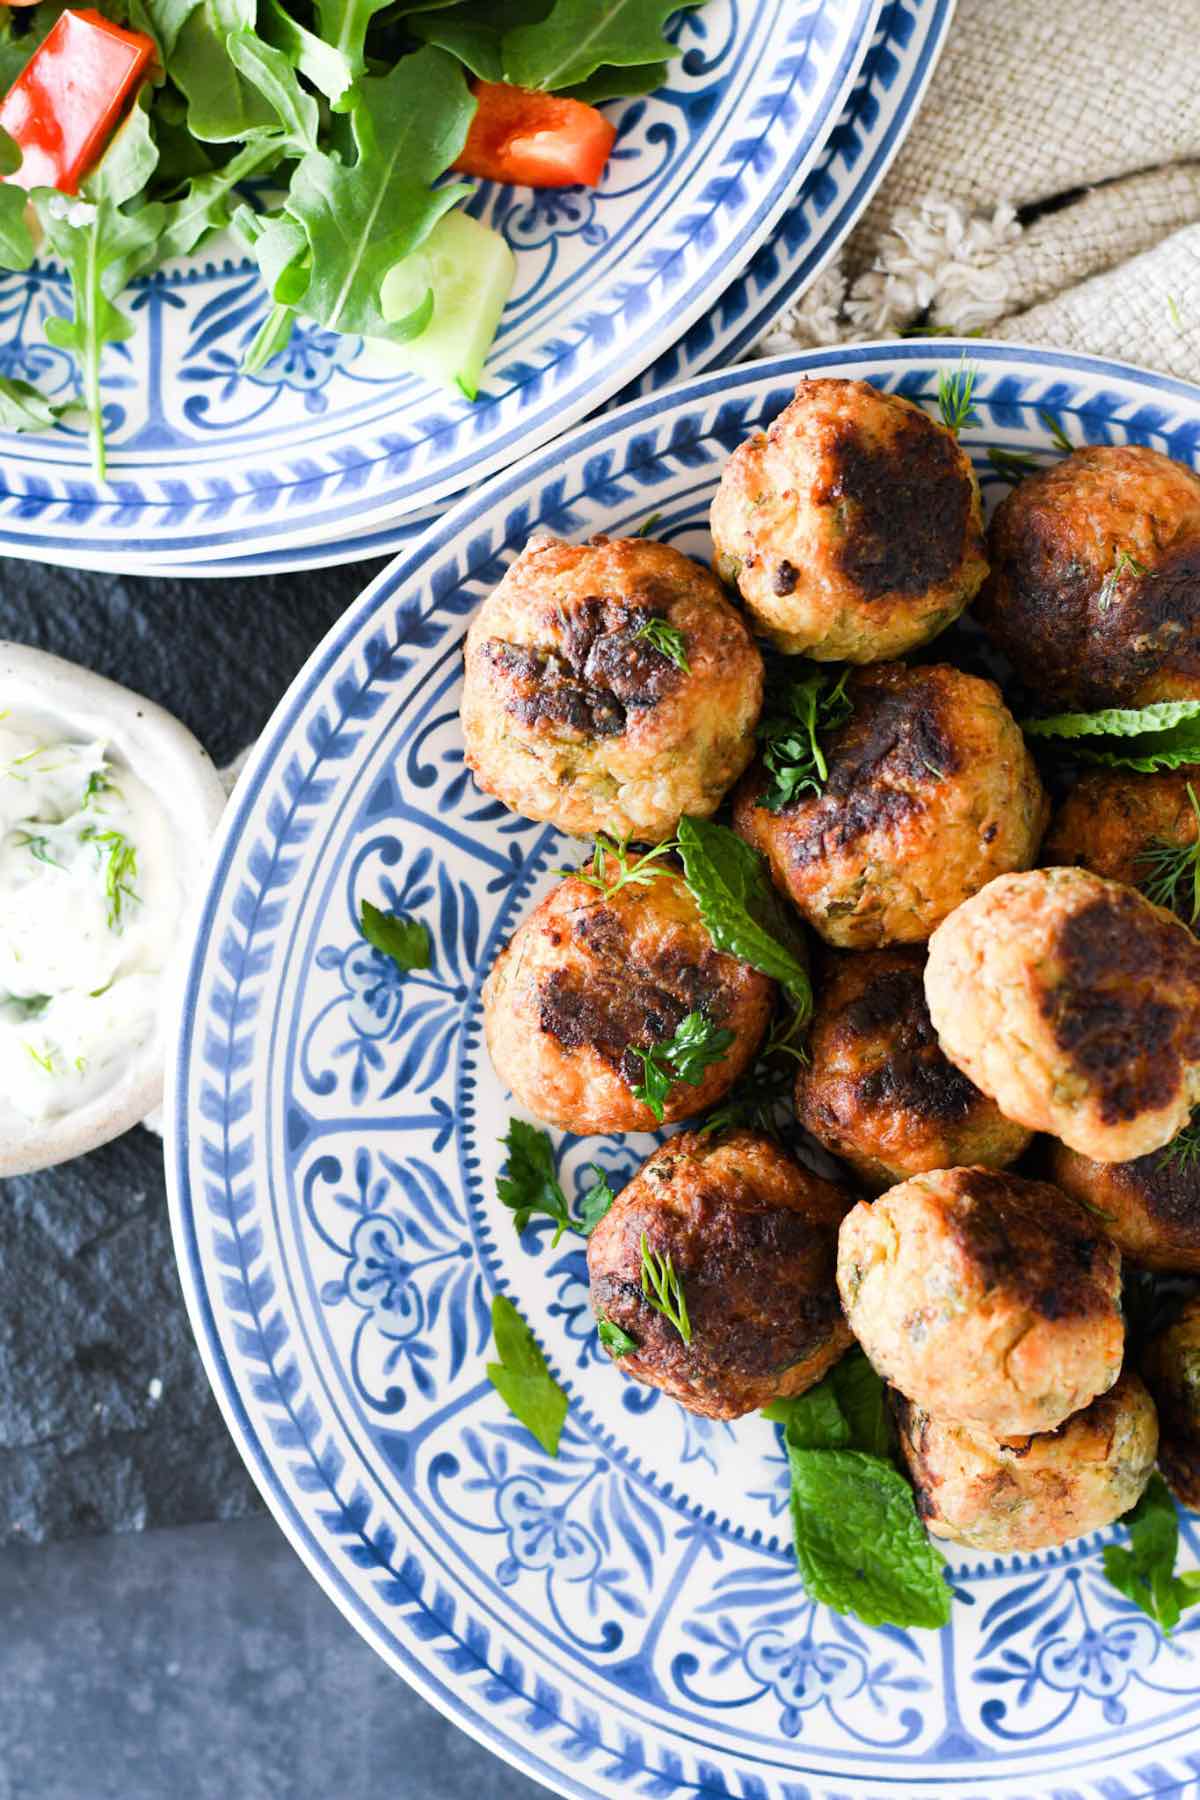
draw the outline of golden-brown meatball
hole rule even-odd
[[[828,943],[850,949],[922,941],[957,905],[1001,871],[1026,868],[1034,860],[1046,816],[1046,798],[1023,737],[994,684],[943,665],[883,664],[854,673],[847,688],[853,714],[824,741],[829,774],[822,793],[804,793],[776,813],[759,804],[768,779],[760,762],[750,771],[734,796],[734,825],[740,835],[767,855],[775,881]]]
[[[960,615],[986,576],[979,487],[968,457],[951,433],[911,402],[859,380],[808,379],[766,432],[758,432],[736,450],[723,471],[710,514],[719,574],[737,585],[754,621],[779,649],[820,659],[866,663],[897,656],[928,641]]]
[[[1098,769],[1082,776],[1052,817],[1040,858],[1046,864],[1079,866],[1160,897],[1156,881],[1161,849],[1182,849],[1196,844],[1200,823],[1188,789],[1200,796],[1200,786],[1193,771],[1140,774]],[[1199,898],[1193,878],[1182,880],[1169,900],[1173,910],[1191,926]]]
[[[1138,1376],[1126,1372],[1112,1388],[1054,1430],[1006,1442],[950,1422],[939,1422],[901,1398],[896,1405],[900,1442],[915,1489],[918,1511],[932,1534],[983,1551],[997,1553],[1031,1551],[1061,1544],[1109,1525],[1135,1505],[1153,1474],[1159,1430],[1153,1401]]]
[[[568,877],[546,895],[499,955],[483,987],[484,1032],[494,1065],[517,1099],[538,1118],[577,1134],[655,1129],[655,1115],[632,1091],[643,1080],[644,1066],[633,1051],[669,1042],[686,1016],[699,1011],[715,1027],[735,1034],[724,1055],[702,1072],[699,1086],[676,1080],[663,1104],[666,1123],[700,1114],[722,1096],[752,1061],[771,1014],[775,984],[748,964],[716,950],[682,877],[669,868],[648,885],[628,885],[603,893],[579,876]]]
[[[643,538],[572,545],[542,536],[532,540],[476,615],[467,634],[461,715],[467,762],[480,786],[518,813],[582,837],[601,831],[657,842],[672,835],[682,814],[709,816],[750,760],[762,694],[762,663],[748,630],[711,573],[672,547]],[[664,650],[656,626],[673,628],[685,667]]]
[[[1181,1130],[1200,1094],[1200,944],[1177,919],[1133,890],[1080,869],[1060,867],[1002,876],[966,902],[933,934],[925,978],[930,1013],[943,1050],[1009,1117],[1033,1130],[1045,1130],[1094,1160],[1122,1163],[1162,1148]]]
[[[869,1204],[861,1203],[844,1219],[839,1236],[838,1284],[850,1326],[878,1372],[922,1410],[1004,1438],[1053,1429],[1112,1385],[1120,1371],[1123,1349],[1119,1255],[1082,1208],[1050,1185],[982,1169],[957,1169],[917,1175]]]
[[[1158,700],[1200,696],[1200,475],[1155,451],[1134,444],[1083,448],[1022,481],[998,506],[989,531],[991,574],[975,612],[1032,692],[1051,709],[1139,706]]]
[[[1092,1210],[1102,1228],[1129,1261],[1144,1267],[1165,1272],[1200,1273],[1200,1167],[1190,1158],[1172,1156],[1169,1148],[1123,1163],[1096,1162],[1055,1141],[1050,1148],[1050,1175],[1057,1185]]]
[[[1189,1507],[1200,1508],[1200,1298],[1188,1300],[1175,1322],[1152,1339],[1142,1357],[1142,1372],[1158,1407],[1160,1424],[1159,1462],[1163,1475],[1179,1499]]]
[[[655,1152],[619,1196],[588,1242],[592,1311],[622,1328],[638,1347],[617,1362],[624,1372],[671,1395],[695,1413],[731,1419],[807,1389],[843,1354],[851,1342],[833,1280],[837,1225],[853,1196],[801,1168],[771,1138],[741,1129],[727,1134],[681,1133]],[[644,1297],[642,1239],[657,1258],[670,1258],[687,1306],[690,1342]]]
[[[828,953],[809,1035],[809,1061],[798,1070],[795,1092],[796,1113],[801,1124],[830,1152],[846,1161],[868,1190],[875,1192],[923,1171],[977,1164],[1001,1169],[1016,1159],[1029,1144],[1032,1134],[1008,1120],[941,1052],[927,1011],[923,983],[924,955],[919,949],[898,948],[854,954]]]

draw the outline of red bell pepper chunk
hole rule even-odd
[[[76,194],[80,180],[99,157],[129,97],[157,52],[150,36],[118,27],[91,9],[64,11],[0,103],[0,124],[20,148],[24,159],[8,181],[27,190],[40,186],[54,187],[67,194]]]
[[[458,172],[502,183],[540,187],[555,187],[579,184],[596,187],[601,178],[616,135],[616,127],[594,107],[576,100],[501,83],[478,82],[472,85],[477,107],[462,153],[453,166]]]

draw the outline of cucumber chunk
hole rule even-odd
[[[381,310],[388,321],[406,316],[430,287],[434,294],[434,313],[429,325],[418,337],[399,345],[372,339],[372,346],[386,365],[459,390],[472,400],[476,397],[484,364],[515,276],[516,258],[500,234],[458,209],[442,216],[420,248],[390,270],[381,287]]]

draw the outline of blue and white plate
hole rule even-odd
[[[906,137],[936,65],[954,14],[955,0],[886,0],[870,47],[839,120],[794,201],[738,278],[675,344],[655,361],[618,401],[666,387],[719,364],[734,362],[756,342],[775,318],[817,279],[858,221]],[[231,577],[319,568],[398,553],[428,529],[454,502],[449,498],[372,532],[309,543],[277,543],[271,548],[190,564],[144,564],[135,571]],[[79,558],[87,565],[97,561],[94,549]]]
[[[59,427],[44,436],[0,436],[0,551],[54,559],[196,562],[224,554],[372,533],[380,524],[463,488],[536,447],[611,396],[686,332],[766,240],[835,125],[873,34],[882,0],[709,0],[676,16],[673,30],[682,51],[663,90],[615,106],[619,137],[600,188],[544,191],[480,185],[470,209],[502,230],[517,253],[518,275],[476,404],[383,370],[362,343],[300,324],[289,347],[251,378],[237,371],[269,302],[256,271],[234,248],[217,246],[143,280],[129,301],[139,329],[105,361],[111,480],[95,482],[84,435]],[[68,356],[44,343],[43,320],[68,304],[61,271],[36,269],[0,280],[0,372],[33,378],[43,390],[61,398],[75,381]]]
[[[1098,1536],[1036,1557],[950,1556],[958,1597],[951,1626],[937,1634],[863,1628],[806,1601],[789,1551],[786,1464],[773,1427],[757,1417],[714,1425],[621,1378],[598,1348],[589,1313],[583,1251],[533,1226],[520,1241],[494,1192],[509,1104],[480,1044],[480,983],[498,948],[575,847],[480,795],[464,767],[457,709],[466,620],[533,531],[630,533],[657,514],[656,533],[704,557],[707,506],[725,458],[747,433],[772,418],[807,371],[863,376],[932,404],[938,369],[966,354],[978,367],[977,424],[965,434],[990,497],[998,491],[986,446],[1053,455],[1048,414],[1077,442],[1140,441],[1200,463],[1200,390],[1116,364],[995,344],[913,342],[800,355],[713,374],[589,424],[473,495],[377,580],[317,650],[267,728],[228,815],[188,975],[167,1108],[174,1230],[194,1327],[228,1422],[279,1523],[330,1595],[386,1659],[449,1716],[529,1774],[576,1800],[850,1800],[1116,1800],[1189,1791],[1200,1776],[1200,1614],[1166,1641],[1101,1578]],[[508,1414],[483,1375],[492,1293],[511,1293],[535,1327],[572,1404],[560,1456],[552,1462]],[[424,918],[435,944],[431,969],[405,976],[364,944],[355,926],[363,899]],[[623,1181],[647,1142],[565,1139],[560,1174],[569,1194],[593,1158]],[[1192,1560],[1200,1538],[1189,1518],[1183,1533]]]

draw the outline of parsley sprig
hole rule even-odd
[[[493,1338],[499,1361],[486,1364],[487,1377],[514,1416],[523,1424],[550,1456],[557,1456],[559,1440],[568,1408],[568,1396],[555,1381],[529,1327],[513,1303],[502,1295],[495,1295],[492,1305]]]
[[[685,674],[692,673],[686,653],[686,641],[684,633],[663,617],[651,617],[644,622],[634,634],[634,640],[644,640],[655,650],[670,661]]]
[[[944,425],[956,436],[966,427],[981,422],[974,409],[973,400],[975,386],[979,372],[975,366],[967,365],[964,358],[955,370],[939,370],[937,385],[937,394],[939,410]]]
[[[375,949],[392,960],[403,971],[429,968],[431,960],[431,939],[428,927],[420,921],[393,913],[385,912],[367,900],[361,902],[360,931],[365,940]]]
[[[1194,926],[1200,918],[1200,805],[1190,781],[1185,789],[1197,828],[1197,836],[1190,843],[1180,844],[1156,837],[1139,853],[1135,861],[1146,866],[1146,875],[1138,884],[1146,897],[1156,904],[1172,909],[1189,924]]]
[[[641,1286],[643,1295],[651,1306],[672,1324],[685,1344],[690,1345],[693,1334],[683,1287],[675,1270],[670,1252],[660,1255],[650,1248],[645,1231],[640,1238],[641,1260]]]
[[[619,1325],[601,1314],[597,1319],[597,1330],[601,1343],[616,1360],[631,1354],[639,1348],[637,1341]]]
[[[786,680],[769,690],[764,715],[757,729],[763,764],[772,778],[758,798],[757,805],[775,814],[792,804],[805,792],[821,793],[828,778],[828,765],[822,740],[850,718],[854,705],[845,691],[850,672],[818,669],[805,676]]]
[[[1125,1518],[1130,1540],[1129,1549],[1109,1544],[1103,1551],[1104,1571],[1110,1583],[1159,1625],[1168,1636],[1179,1621],[1183,1610],[1200,1602],[1200,1570],[1174,1574],[1178,1543],[1178,1518],[1175,1504],[1162,1477],[1155,1473],[1134,1509]]]
[[[555,1248],[567,1229],[587,1238],[612,1206],[615,1196],[605,1171],[598,1164],[591,1164],[594,1180],[580,1197],[578,1216],[573,1214],[558,1179],[552,1143],[548,1133],[520,1119],[512,1118],[503,1142],[508,1153],[504,1169],[496,1184],[500,1202],[512,1212],[514,1228],[522,1234],[535,1214],[545,1215],[555,1222],[556,1230],[550,1246]]]
[[[629,1052],[641,1062],[643,1071],[640,1081],[633,1089],[633,1096],[647,1106],[659,1123],[663,1121],[666,1102],[673,1084],[682,1082],[693,1087],[700,1086],[707,1068],[722,1060],[736,1037],[731,1030],[716,1027],[701,1011],[692,1011],[680,1021],[671,1039],[645,1048],[630,1044]]]

